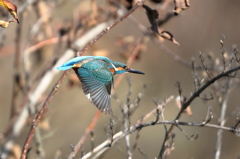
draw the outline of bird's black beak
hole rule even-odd
[[[143,74],[146,74],[140,71],[129,68],[128,70],[127,68],[127,72],[132,73],[141,74],[145,75]]]

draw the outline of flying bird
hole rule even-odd
[[[74,70],[82,84],[82,88],[84,93],[90,101],[94,105],[102,112],[111,114],[112,113],[110,100],[111,94],[111,88],[113,87],[114,83],[114,78],[113,76],[117,74],[128,73],[145,74],[142,72],[129,68],[126,64],[114,61],[111,61],[109,58],[101,56],[79,56],[81,57],[76,57],[71,59],[65,63],[61,66],[57,67],[57,70],[60,70],[64,71],[72,68]]]

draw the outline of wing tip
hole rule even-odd
[[[99,110],[102,112],[106,114],[110,114],[109,115],[113,114],[111,107],[107,107],[109,108],[106,108],[102,110]]]
[[[60,66],[55,69],[60,70],[64,71],[69,69],[73,67],[71,66],[67,66],[61,65],[63,66]]]

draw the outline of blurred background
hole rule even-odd
[[[107,11],[102,9],[96,13],[105,15],[95,22],[86,20],[92,16],[93,8],[92,1],[83,0],[63,1],[35,1],[32,5],[28,4],[19,15],[20,24],[11,23],[7,29],[1,28],[0,69],[1,74],[0,83],[0,133],[5,132],[8,127],[14,105],[15,113],[21,110],[20,108],[25,99],[26,89],[14,95],[15,85],[14,75],[19,74],[23,77],[22,85],[29,84],[31,93],[35,90],[47,70],[53,66],[54,60],[61,57],[75,40],[99,23],[101,19],[107,19],[108,12],[115,10],[109,6],[109,2],[102,0],[96,0],[96,5],[101,8],[110,7]],[[233,44],[240,44],[240,22],[239,18],[240,10],[240,0],[212,0],[190,1],[190,8],[182,12],[177,16],[173,16],[158,29],[170,31],[181,45],[179,46],[167,40],[162,40],[162,45],[171,50],[178,56],[191,64],[192,57],[196,59],[196,63],[200,66],[199,52],[206,54],[210,53],[217,58],[221,58],[220,45],[221,34],[225,35],[224,47],[227,52],[231,52]],[[178,97],[178,91],[175,82],[180,81],[184,96],[189,97],[194,90],[192,75],[192,69],[181,64],[175,60],[153,42],[150,37],[145,39],[141,51],[137,59],[132,62],[131,67],[144,72],[145,76],[132,74],[125,75],[119,84],[114,90],[114,94],[122,103],[126,103],[126,98],[129,88],[126,76],[131,79],[132,102],[142,90],[143,84],[147,85],[139,107],[131,119],[131,123],[134,123],[157,106],[152,101],[159,98],[163,100],[171,96]],[[46,113],[39,126],[42,139],[42,144],[45,154],[44,158],[53,158],[58,155],[66,159],[72,150],[71,145],[75,145],[81,137],[98,109],[90,103],[82,91],[81,86],[72,70],[71,70],[51,102]],[[115,61],[126,63],[142,33],[130,18],[126,18],[94,44],[84,55],[97,55],[106,56]],[[187,139],[180,130],[175,128],[174,149],[168,158],[172,159],[179,158],[187,159],[192,158],[214,158],[215,150],[217,129],[202,127],[181,127],[189,136],[198,134],[198,138],[192,141]],[[163,124],[142,129],[139,133],[138,145],[149,158],[157,158],[165,133]],[[207,104],[200,99],[195,100],[191,105],[192,116],[185,114],[181,117],[181,121],[201,122],[205,119],[208,105],[212,107],[214,118],[211,123],[217,124],[220,112],[220,108],[215,98]],[[239,158],[240,138],[230,132],[224,131],[222,145],[221,158]],[[226,113],[226,126],[233,127],[236,121],[236,110],[240,105],[239,90],[238,86],[229,94],[228,107]],[[110,116],[102,114],[94,130],[94,146],[98,145],[110,137],[106,132],[108,128]],[[28,119],[20,134],[14,139],[15,144],[13,149],[15,156],[19,155],[33,120],[33,114]],[[109,149],[102,158],[126,158],[126,152],[125,139],[120,139],[118,143]],[[139,7],[131,16],[138,22],[147,28],[151,27],[143,7]],[[173,120],[179,111],[173,99],[165,107],[164,116],[166,120]],[[54,85],[63,72],[59,71],[36,103],[36,109],[38,110]],[[112,98],[111,102],[114,115],[118,117],[122,116],[118,101]],[[84,144],[82,151],[77,154],[77,158],[91,150],[91,141],[89,137]],[[174,9],[174,5],[172,1],[159,13],[159,18]],[[154,9],[160,10],[166,2],[156,3],[148,1],[144,3]],[[33,140],[28,158],[36,158],[36,147]],[[43,45],[33,51],[26,50],[44,41],[48,44]],[[11,0],[18,8],[28,1]],[[10,14],[1,7],[1,20]],[[144,158],[136,149],[133,153],[133,158]],[[2,137],[1,146],[8,140],[10,132]],[[131,146],[136,142],[136,132],[131,137]],[[69,30],[80,27],[79,32],[69,33]],[[146,121],[156,120],[154,115]],[[58,42],[53,42],[56,37],[60,37]],[[32,62],[26,65],[26,58]],[[20,58],[15,58],[18,50]],[[76,51],[82,48],[71,47]],[[30,70],[27,77],[26,70]],[[18,44],[20,49],[15,49]],[[73,27],[73,23],[78,24]],[[203,75],[199,71],[199,76]]]

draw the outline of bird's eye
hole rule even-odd
[[[130,68],[127,66],[122,67],[126,70],[128,70]]]

